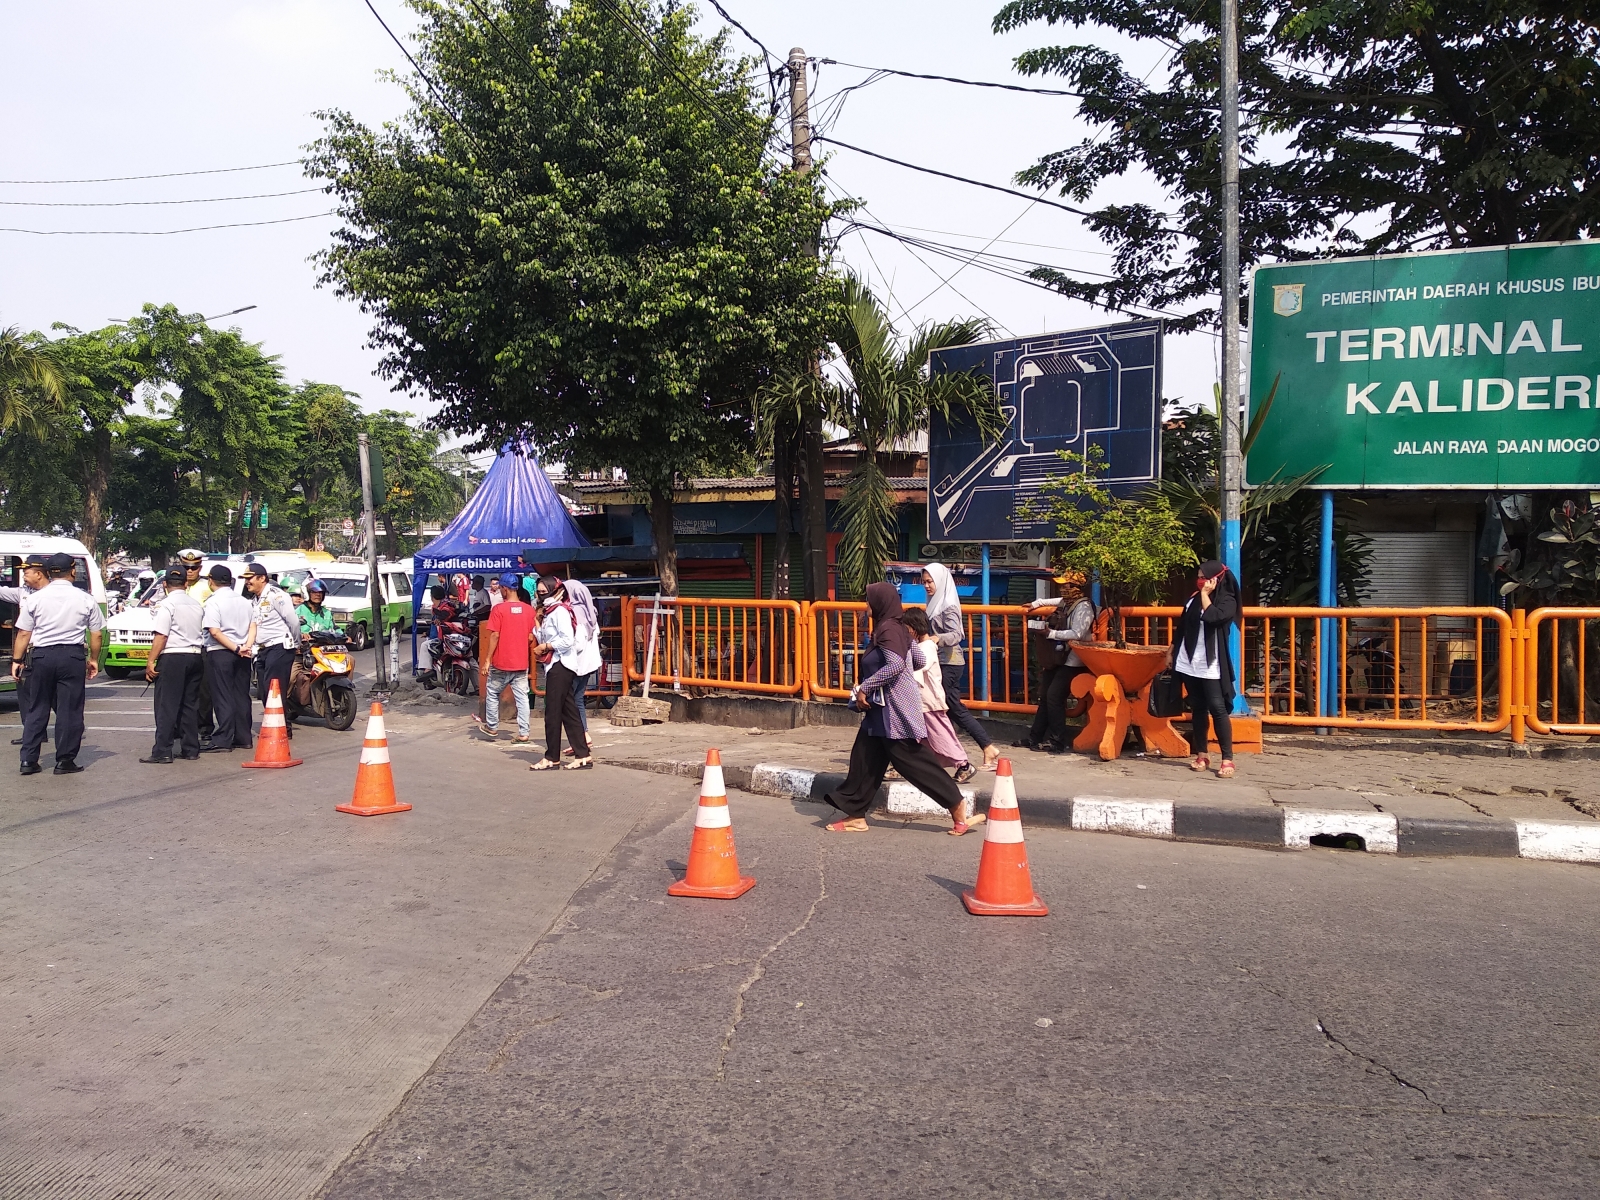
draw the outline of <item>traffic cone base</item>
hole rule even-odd
[[[256,746],[255,759],[240,764],[242,768],[275,769],[302,765],[303,760],[292,757],[278,680],[272,678]]]
[[[963,903],[970,914],[989,916],[1047,916],[1049,910],[1033,891],[1009,759],[998,759],[995,785],[990,803],[976,887],[962,892]]]
[[[756,885],[756,879],[739,874],[719,750],[712,748],[708,752],[685,878],[669,885],[668,895],[679,897],[733,899],[743,895]]]
[[[336,811],[361,816],[371,816],[408,811],[412,805],[398,801],[395,791],[381,704],[373,701],[371,708],[353,795],[351,802],[336,806]]]

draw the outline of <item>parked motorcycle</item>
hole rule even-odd
[[[357,706],[353,688],[354,665],[347,636],[342,630],[312,631],[301,644],[298,660],[285,701],[286,710],[291,719],[311,714],[325,720],[329,728],[342,731],[350,728],[355,720]]]
[[[487,617],[486,609],[469,614],[450,614],[450,618],[436,624],[435,633],[427,642],[431,666],[416,677],[426,689],[432,690],[442,686],[448,692],[463,696],[476,694],[480,667],[476,655],[480,619]]]

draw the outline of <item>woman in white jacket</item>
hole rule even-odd
[[[573,687],[575,681],[599,669],[601,659],[595,632],[583,630],[565,593],[561,578],[545,575],[538,580],[538,601],[542,615],[533,654],[547,665],[545,677],[545,719],[546,749],[543,758],[530,766],[530,770],[589,769],[593,764]],[[563,767],[561,761],[561,737],[563,727],[577,757]]]

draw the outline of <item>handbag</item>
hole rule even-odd
[[[1168,669],[1161,672],[1152,679],[1148,695],[1147,708],[1149,715],[1160,718],[1172,718],[1182,715],[1185,710],[1183,682],[1175,671]]]

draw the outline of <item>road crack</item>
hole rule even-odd
[[[726,1061],[738,1027],[743,1018],[747,993],[764,976],[767,962],[784,944],[808,928],[823,900],[827,898],[825,871],[825,851],[819,851],[818,866],[819,891],[801,922],[773,943],[758,957],[749,973],[736,991],[733,1010],[719,1052],[715,1081],[721,1083],[725,1081]]]
[[[1442,1115],[1449,1115],[1444,1105],[1434,1100],[1425,1089],[1403,1077],[1385,1063],[1355,1050],[1336,1034],[1319,1017],[1316,1028],[1321,1032],[1328,1043],[1356,1059],[1368,1064],[1387,1075],[1396,1083],[1403,1088],[1415,1091]]]

